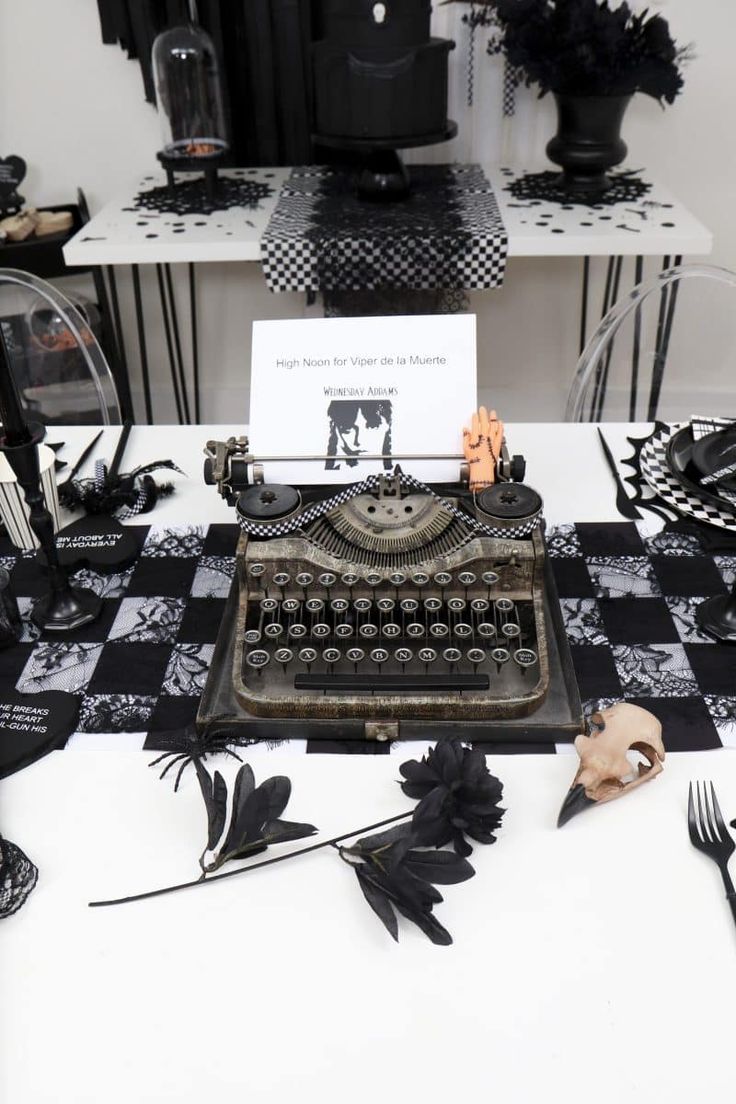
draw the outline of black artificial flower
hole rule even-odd
[[[550,91],[572,95],[616,95],[642,92],[671,104],[683,85],[679,66],[692,55],[689,47],[678,47],[671,37],[667,20],[660,15],[645,11],[636,15],[626,2],[614,6],[607,0],[473,0],[482,4],[486,24],[498,27],[489,44],[489,53],[504,53],[512,66],[521,71],[527,84],[538,84],[541,96]]]
[[[412,922],[435,944],[448,945],[452,943],[451,935],[433,914],[433,906],[442,902],[443,898],[433,884],[456,884],[473,876],[475,871],[466,859],[450,851],[418,849],[418,840],[409,825],[401,825],[382,833],[359,840],[350,848],[340,848],[340,856],[353,866],[364,896],[393,938],[398,942],[398,923],[396,911]]]
[[[489,772],[483,751],[464,747],[456,738],[442,737],[421,761],[409,760],[398,768],[405,780],[401,785],[405,795],[420,800],[412,819],[412,830],[421,845],[441,847],[450,842],[459,856],[472,854],[472,846],[467,842],[466,835],[479,843],[490,844],[495,841],[494,831],[499,827],[504,811],[499,805],[503,791],[502,783]]]

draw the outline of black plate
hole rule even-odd
[[[693,443],[692,454],[692,465],[701,476],[709,475],[723,467],[736,461],[736,425],[706,435]],[[736,492],[736,473],[718,481],[717,486],[732,491]],[[717,484],[710,484],[711,489]]]
[[[687,425],[672,435],[666,447],[666,457],[668,466],[673,475],[684,488],[705,503],[726,511],[736,515],[736,504],[703,487],[699,484],[700,473],[693,462],[693,454],[696,444],[693,439],[691,426]]]

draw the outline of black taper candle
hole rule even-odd
[[[31,439],[31,433],[22,410],[19,392],[12,368],[10,358],[0,326],[0,416],[3,426],[3,434],[6,444],[11,447],[24,444]]]

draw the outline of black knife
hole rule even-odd
[[[598,433],[606,460],[617,487],[616,502],[617,509],[622,516],[630,520],[640,520],[642,515],[629,497],[619,474],[616,464],[609,447],[600,428],[598,428]]]

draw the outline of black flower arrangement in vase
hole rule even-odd
[[[310,836],[318,831],[312,824],[284,820],[282,816],[291,795],[291,781],[285,776],[273,776],[257,786],[251,767],[246,762],[238,769],[230,797],[225,779],[219,771],[209,774],[204,758],[218,752],[239,758],[222,737],[203,738],[190,728],[172,749],[150,765],[164,763],[162,778],[176,767],[175,791],[187,766],[193,764],[207,811],[207,839],[199,861],[201,874],[196,880],[113,900],[91,902],[93,907],[121,904],[150,898],[245,873],[323,848],[334,847],[342,860],[352,866],[365,899],[393,938],[398,941],[400,915],[412,922],[436,945],[450,945],[453,938],[432,911],[444,899],[436,886],[456,884],[471,878],[476,871],[467,859],[473,849],[469,840],[483,844],[493,844],[505,810],[500,805],[504,787],[489,771],[482,751],[465,747],[458,739],[444,737],[420,760],[409,760],[400,766],[402,792],[417,802],[414,808],[381,821],[299,849],[222,872],[223,865],[264,852],[269,846]]]
[[[612,183],[605,172],[625,159],[627,148],[619,134],[625,110],[635,92],[650,95],[662,104],[672,104],[683,87],[682,64],[692,57],[692,46],[677,46],[664,16],[644,10],[636,13],[628,4],[607,0],[473,0],[474,21],[493,28],[488,53],[502,53],[527,86],[538,85],[540,97],[552,91],[557,105],[558,131],[546,147],[549,158],[564,169],[559,183],[572,192],[602,194]],[[447,0],[466,3],[471,0]]]

